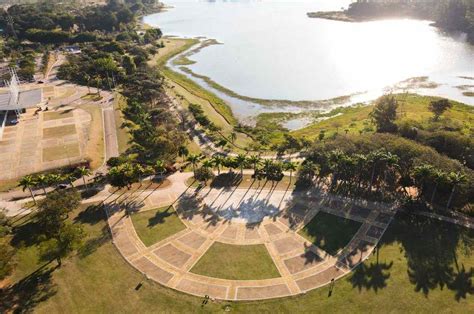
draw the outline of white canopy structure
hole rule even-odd
[[[12,69],[10,69],[11,76],[11,80],[5,84],[10,90],[6,93],[0,94],[0,111],[15,111],[18,113],[23,109],[31,108],[39,105],[43,101],[42,89],[38,89],[22,91],[20,89],[20,84],[16,72]]]

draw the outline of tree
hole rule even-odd
[[[396,118],[396,111],[398,107],[398,103],[396,99],[391,95],[385,95],[378,99],[375,105],[373,111],[369,114],[375,124],[378,132],[384,132],[391,133],[396,131],[397,127],[394,122]]]
[[[47,194],[46,191],[47,177],[46,175],[41,174],[36,176],[34,181],[36,182],[36,185],[42,188],[45,195]]]
[[[195,174],[196,166],[201,158],[201,155],[196,154],[192,154],[187,157],[187,161],[191,163],[193,168],[193,171]]]
[[[448,176],[449,181],[452,186],[451,192],[448,201],[446,209],[449,210],[450,207],[457,187],[462,183],[466,182],[466,175],[460,172],[455,173],[451,172]]]
[[[313,180],[316,174],[316,167],[314,163],[306,160],[302,164],[298,171],[297,177],[298,177],[297,181],[297,185],[300,186],[309,187],[313,182]]]
[[[127,75],[132,75],[134,74],[136,70],[136,66],[134,61],[130,56],[126,55],[123,58],[122,65],[125,70]]]
[[[215,154],[212,158],[211,160],[213,164],[217,169],[218,173],[219,176],[220,174],[221,167],[224,163],[224,157],[218,154]]]
[[[284,164],[284,168],[286,171],[290,171],[290,182],[291,182],[293,171],[295,171],[297,168],[297,164],[294,162],[289,161],[285,163]]]
[[[162,160],[158,160],[155,162],[154,169],[160,176],[162,176],[166,169],[164,162]]]
[[[202,163],[202,167],[207,169],[211,170],[214,164],[212,161],[213,160],[204,160]]]
[[[84,166],[80,167],[79,166],[76,170],[78,175],[81,177],[82,177],[84,185],[85,185],[86,189],[88,188],[87,183],[85,177],[91,175],[91,173],[90,169],[89,169]]]
[[[434,181],[435,185],[433,189],[433,190],[430,202],[432,204],[434,204],[435,196],[439,185],[447,182],[448,180],[446,173],[440,170],[432,168],[431,177],[432,181]]]
[[[413,175],[418,186],[421,191],[422,192],[418,194],[420,198],[424,193],[426,189],[425,190],[425,185],[426,181],[430,179],[430,177],[432,174],[433,170],[433,166],[428,164],[421,164],[423,165],[416,166],[413,170]]]
[[[202,167],[197,168],[195,171],[194,178],[200,182],[206,184],[206,182],[214,178],[214,175],[210,168],[202,166]]]
[[[80,204],[81,198],[80,194],[74,190],[61,192],[57,191],[49,193],[46,198],[39,202],[39,212],[37,216],[37,220],[42,234],[46,235],[47,238],[56,237],[65,221],[67,219],[70,212],[78,208]]]
[[[429,105],[429,109],[434,115],[434,121],[438,121],[441,115],[447,110],[451,108],[452,108],[452,106],[451,102],[447,99],[439,99],[441,100],[432,101]]]
[[[110,184],[115,187],[120,188],[126,187],[130,189],[133,183],[138,182],[141,175],[141,171],[140,166],[127,161],[127,162],[117,166],[110,169],[107,175],[107,179]]]
[[[6,238],[0,238],[0,280],[2,280],[8,276],[10,275],[13,270],[14,266],[14,259],[15,251],[13,247],[9,244]]]
[[[86,81],[86,85],[88,89],[88,94],[91,94],[90,89],[90,85],[91,77],[88,73],[84,73],[83,76],[84,80]]]
[[[384,157],[384,153],[386,153],[382,150],[372,151],[368,156],[368,159],[369,161],[372,165],[372,169],[371,173],[370,182],[368,190],[370,192],[372,191],[372,187],[375,179],[376,170],[379,163]]]
[[[178,149],[178,156],[184,159],[184,158],[188,156],[189,152],[188,148],[187,147],[182,145]]]
[[[37,184],[34,177],[30,175],[25,175],[19,182],[19,186],[21,186],[25,192],[25,189],[28,189],[33,200],[35,205],[37,204],[32,188],[33,187]]]
[[[248,162],[253,165],[254,177],[257,173],[257,167],[261,164],[262,160],[258,155],[252,155],[248,158]]]
[[[56,259],[59,267],[61,267],[62,263],[62,259],[67,257],[74,251],[80,248],[85,237],[85,233],[81,226],[69,223],[65,223],[61,225],[61,226],[56,235],[44,241],[40,244],[40,248],[41,258],[44,260],[49,260]]]
[[[232,132],[230,135],[230,139],[233,144],[234,144],[235,140],[237,139],[237,135],[236,132]]]
[[[239,154],[235,159],[236,164],[240,169],[240,174],[243,175],[243,170],[246,165],[247,161],[247,159],[246,155],[242,154]]]

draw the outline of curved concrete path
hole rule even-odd
[[[108,220],[114,243],[122,255],[130,264],[149,278],[163,285],[176,290],[201,297],[207,295],[213,298],[225,300],[258,300],[296,295],[325,285],[347,274],[370,255],[392,219],[394,211],[372,204],[348,204],[342,200],[326,196],[288,195],[288,191],[277,191],[269,189],[253,190],[211,190],[207,188],[197,192],[183,184],[191,173],[179,173],[169,177],[172,185],[154,192],[141,192],[136,195],[121,194],[107,204]],[[192,273],[191,269],[215,242],[219,242],[237,245],[263,244],[267,249],[281,276],[277,278],[262,280],[230,280],[208,277]],[[296,232],[321,211],[327,212],[360,222],[361,226],[348,245],[334,256],[313,245]],[[136,233],[130,218],[123,209],[123,204],[128,204],[141,211],[168,205],[173,205],[182,221],[187,228],[147,248]],[[239,208],[239,202],[267,200],[269,205],[278,207],[281,211],[277,213],[272,212],[259,223],[244,223],[244,220],[228,219],[218,211],[230,208]],[[189,209],[197,202],[207,205],[197,210]],[[259,193],[258,198],[253,193]]]

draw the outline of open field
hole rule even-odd
[[[324,212],[320,212],[298,233],[318,247],[332,255],[336,254],[347,245],[358,230],[362,224],[354,220],[346,219]]]
[[[210,302],[203,307],[205,311],[220,312],[229,304],[234,312],[346,312],[361,313],[387,311],[430,313],[444,311],[467,313],[474,311],[474,303],[469,272],[474,268],[474,259],[472,255],[474,232],[444,223],[423,218],[412,217],[399,214],[382,239],[378,255],[365,262],[351,275],[336,282],[332,295],[328,298],[328,288],[317,289],[298,297],[256,302]],[[102,209],[96,207],[82,208],[71,215],[71,219],[83,226],[88,234],[86,249],[80,254],[64,262],[62,267],[50,272],[55,267],[54,262],[40,269],[45,264],[39,261],[37,245],[34,239],[34,222],[27,219],[18,221],[13,243],[19,247],[16,270],[10,281],[14,284],[25,277],[24,286],[14,285],[0,294],[0,310],[9,304],[13,297],[21,296],[24,306],[40,313],[54,313],[68,309],[73,312],[123,312],[128,313],[166,311],[173,312],[189,312],[200,311],[202,299],[176,292],[147,280],[124,261],[111,242]],[[140,290],[134,290],[139,283],[144,283]],[[37,278],[44,279],[40,283]]]
[[[139,237],[146,246],[152,245],[186,228],[184,224],[183,224],[172,206],[167,206],[165,207],[159,208],[131,214],[132,222]]]
[[[73,117],[73,111],[71,110],[63,110],[61,111],[53,111],[45,112],[43,115],[43,120],[46,121],[60,119],[68,118]]]
[[[43,148],[42,155],[43,153],[42,158],[43,162],[45,162],[70,158],[80,157],[80,152],[79,147],[77,143],[73,144],[70,144],[62,146],[58,146]]]
[[[70,125],[66,125],[55,127],[47,128],[43,129],[43,139],[48,139],[61,137],[69,135],[76,134],[76,128],[75,124],[68,124]]]
[[[279,273],[264,245],[231,245],[218,242],[215,242],[205,254],[201,258],[191,270],[191,272],[202,275],[218,278],[234,280],[266,279],[280,277]]]

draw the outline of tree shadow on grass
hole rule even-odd
[[[56,294],[57,292],[56,286],[52,283],[52,274],[56,268],[50,266],[49,262],[31,274],[12,285],[0,290],[0,313],[7,313],[11,312],[16,313],[21,313],[32,312],[38,304],[45,301]]]
[[[100,222],[101,222],[105,221],[107,217],[106,218],[105,211],[103,205],[91,205],[86,208],[86,209],[82,211],[74,218],[74,222],[84,224],[94,225]]]
[[[215,177],[211,183],[209,187],[219,189],[222,188],[231,188],[239,185],[242,181],[242,176],[240,173],[232,172],[226,172],[228,173],[223,173]]]
[[[369,263],[371,264],[364,263],[357,267],[350,279],[353,287],[357,287],[360,292],[364,288],[367,290],[372,290],[377,293],[381,289],[387,287],[387,281],[391,276],[389,272],[393,265],[393,260],[389,263]]]
[[[408,269],[407,275],[416,292],[420,292],[427,296],[432,290],[448,288],[454,292],[457,301],[474,292],[472,281],[474,273],[473,267],[466,269],[464,265],[458,266],[458,254],[460,247],[463,255],[470,256],[473,248],[474,230],[460,227],[456,225],[418,216],[402,213],[398,213],[378,246],[395,242],[399,242],[405,255]]]
[[[165,221],[165,219],[175,214],[174,210],[172,206],[168,206],[166,210],[164,211],[159,211],[152,217],[148,220],[148,227],[151,228],[159,224],[163,224]]]
[[[27,247],[38,244],[38,237],[40,233],[40,226],[34,218],[27,222],[20,225],[15,226],[13,229],[13,236],[10,242],[12,246],[17,247],[25,246]]]

